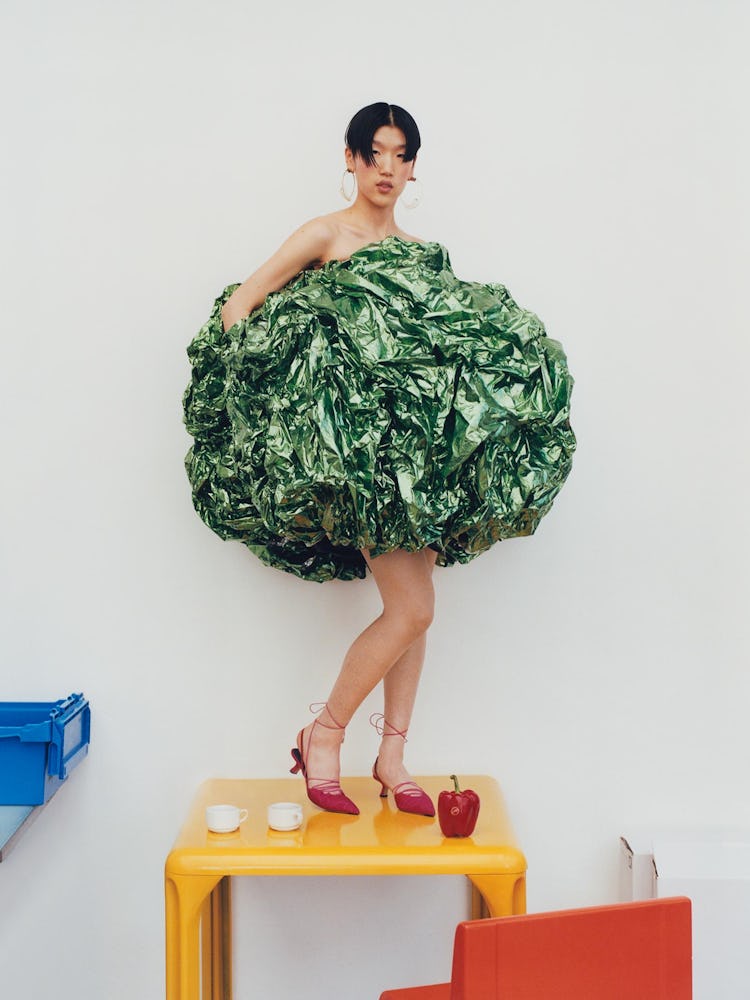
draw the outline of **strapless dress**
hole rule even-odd
[[[195,441],[184,459],[199,517],[221,538],[240,540],[267,565],[315,582],[364,578],[368,568],[359,548],[376,556],[395,549],[435,548],[437,566],[467,563],[502,539],[533,534],[568,476],[576,443],[569,419],[573,382],[561,344],[547,336],[542,320],[516,303],[504,285],[463,281],[454,275],[446,247],[436,242],[419,243],[392,236],[358,249],[350,258],[301,272],[248,316],[224,332],[220,309],[239,284],[228,285],[215,301],[211,314],[188,348],[193,374],[183,398],[185,425]]]

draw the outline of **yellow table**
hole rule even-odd
[[[392,797],[380,799],[373,778],[344,778],[341,785],[362,810],[358,817],[323,812],[307,802],[302,779],[212,779],[201,786],[165,866],[167,1000],[231,1000],[231,924],[230,875],[410,875],[463,874],[472,882],[472,918],[525,913],[525,857],[517,845],[499,787],[490,776],[461,776],[461,787],[474,789],[482,799],[479,820],[471,838],[443,838],[437,819],[407,815],[396,810]],[[226,834],[211,834],[205,826],[205,806],[214,803],[232,803],[250,813],[237,832]],[[290,833],[273,832],[266,825],[266,806],[275,801],[304,802],[303,827]],[[416,777],[437,804],[438,792],[451,786],[444,777]]]

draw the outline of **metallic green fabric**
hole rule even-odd
[[[470,561],[500,539],[533,533],[570,471],[575,439],[568,420],[572,381],[561,344],[548,337],[538,316],[519,307],[503,285],[460,281],[453,273],[446,248],[434,242],[420,244],[392,236],[357,250],[348,260],[301,272],[253,313],[224,333],[220,309],[237,285],[229,285],[216,300],[210,317],[187,349],[194,371],[184,397],[185,423],[195,442],[185,458],[196,510],[220,537],[239,539],[265,563],[311,581],[363,578],[367,569],[360,546],[376,555],[398,548],[416,550],[429,545],[438,551],[437,566]]]

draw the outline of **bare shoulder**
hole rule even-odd
[[[292,235],[298,234],[307,239],[318,242],[332,238],[336,230],[330,215],[321,215],[308,220],[298,227]]]
[[[309,256],[305,263],[314,261],[325,255],[326,250],[334,237],[336,230],[327,216],[319,216],[306,221],[294,231],[286,241],[288,245],[302,248]]]
[[[325,217],[317,217],[306,222],[293,232],[271,256],[236,289],[222,308],[222,314],[233,322],[239,317],[245,316],[262,303],[269,294],[283,287],[296,275],[310,266],[315,266],[326,257],[332,238],[333,231]]]
[[[349,210],[344,209],[318,217],[315,222],[326,229],[327,237],[326,243],[317,263],[322,264],[332,260],[342,261],[348,259],[351,254],[370,242],[367,236],[352,222]]]

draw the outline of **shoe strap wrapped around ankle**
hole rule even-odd
[[[319,702],[309,704],[309,709],[313,714],[317,714],[319,718],[316,718],[315,723],[320,725],[324,728],[339,730],[343,731],[346,727],[339,724],[332,714],[328,706],[327,702]],[[326,709],[329,717],[334,724],[335,725],[329,725],[321,721],[319,715]]]
[[[373,713],[370,718],[370,723],[381,737],[386,736],[400,736],[406,742],[408,742],[406,734],[408,732],[408,728],[402,731],[399,730],[386,720],[382,713]],[[386,732],[385,729],[387,726],[393,732]]]

